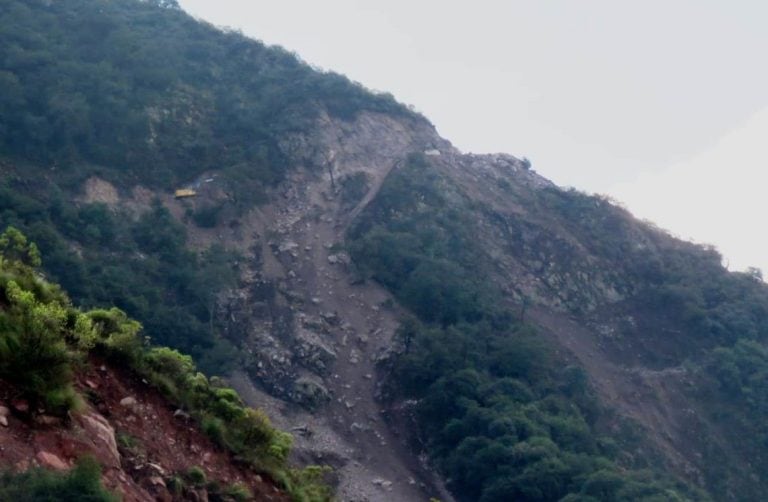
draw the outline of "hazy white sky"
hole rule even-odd
[[[386,91],[425,114],[445,137],[466,152],[501,152],[530,157],[536,170],[557,183],[609,195],[625,203],[636,215],[651,220],[681,236],[716,245],[736,270],[753,264],[768,272],[768,242],[759,225],[768,206],[764,196],[768,167],[768,1],[676,0],[634,2],[618,0],[476,0],[472,2],[425,0],[256,0],[179,0],[185,10],[216,25],[240,29],[249,36],[293,50],[310,64],[339,72],[373,89]]]

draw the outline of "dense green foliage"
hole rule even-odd
[[[647,228],[643,229],[643,245],[638,245],[638,224],[628,213],[613,205],[609,201],[572,191],[550,190],[542,200],[543,209],[552,212],[577,235],[592,254],[600,257],[606,267],[622,277],[631,298],[633,310],[645,308],[654,311],[656,317],[664,319],[682,329],[680,336],[681,342],[694,333],[696,343],[687,349],[708,350],[720,345],[733,345],[739,338],[768,340],[768,291],[761,280],[752,273],[732,273],[723,267],[721,255],[714,249],[672,239],[665,233]],[[689,351],[681,357],[691,357]]]
[[[71,384],[73,364],[78,360],[78,351],[69,346],[73,344],[86,349],[92,342],[88,318],[72,308],[66,296],[55,286],[47,283],[36,275],[32,266],[40,264],[36,249],[17,229],[11,227],[0,236],[0,305],[4,306],[0,312],[0,377],[16,385],[32,402],[33,407],[42,406],[61,413],[75,406],[77,399]]]
[[[288,164],[278,144],[286,134],[306,129],[322,108],[340,117],[351,117],[363,109],[406,115],[412,114],[387,95],[375,95],[337,74],[317,72],[286,51],[258,43],[238,33],[221,31],[194,19],[170,3],[166,9],[157,3],[134,0],[1,0],[0,11],[0,151],[82,176],[82,163],[100,166],[108,176],[163,186],[190,181],[200,173],[211,168],[234,170],[246,181],[261,185],[281,179]]]
[[[0,160],[0,228],[13,224],[41,246],[46,272],[64,287],[78,304],[89,307],[117,305],[141,322],[154,341],[191,353],[206,372],[225,372],[236,358],[235,350],[219,336],[213,317],[216,294],[235,282],[234,257],[218,246],[201,256],[187,250],[184,229],[159,205],[138,218],[101,205],[73,202],[87,176],[98,175],[125,187],[140,183],[168,191],[199,180],[200,174],[215,168],[219,174],[217,184],[228,193],[230,210],[239,212],[265,200],[264,187],[281,180],[288,166],[282,146],[291,133],[306,131],[322,110],[339,117],[352,117],[363,109],[412,116],[388,95],[374,95],[340,75],[317,72],[281,48],[269,47],[236,33],[225,32],[191,18],[170,2],[82,0],[0,0],[0,157],[12,160],[9,165]],[[220,224],[221,206],[202,207],[188,216],[201,228]]]
[[[172,402],[188,410],[191,415],[201,426],[204,432],[219,445],[234,453],[242,461],[271,474],[299,502],[327,501],[331,495],[330,489],[323,482],[322,472],[314,466],[299,470],[288,467],[287,460],[292,442],[291,436],[272,427],[268,417],[262,411],[246,407],[235,391],[222,385],[218,378],[209,378],[197,371],[191,357],[166,347],[147,348],[136,334],[140,328],[139,324],[131,320],[120,310],[115,308],[108,310],[98,310],[87,313],[108,355],[127,364],[163,392]]]
[[[418,400],[416,415],[431,452],[455,493],[465,500],[495,501],[524,500],[684,500],[692,496],[688,488],[667,482],[657,473],[620,468],[616,441],[600,435],[597,423],[601,413],[587,386],[585,373],[577,367],[564,367],[545,343],[502,302],[487,269],[489,261],[472,236],[471,206],[446,180],[439,177],[422,156],[412,156],[404,167],[388,177],[380,193],[349,233],[350,251],[362,273],[386,285],[418,318],[405,323],[399,334],[403,350],[391,365],[391,393]]]
[[[187,249],[185,229],[158,203],[138,218],[115,210],[101,204],[75,204],[66,200],[53,184],[43,183],[29,195],[21,194],[23,184],[7,180],[0,184],[0,225],[15,225],[40,246],[46,272],[64,287],[78,304],[88,307],[116,305],[140,321],[156,343],[173,346],[192,354],[208,372],[225,372],[235,359],[235,352],[228,343],[220,338],[213,318],[216,294],[224,288],[235,285],[237,275],[233,265],[238,258],[217,244],[199,256]]]
[[[620,308],[637,320],[637,326],[627,329],[615,343],[615,350],[622,350],[630,336],[634,343],[633,351],[642,346],[645,359],[654,364],[672,367],[683,365],[695,377],[687,392],[705,414],[704,419],[709,436],[723,438],[722,443],[713,441],[704,445],[702,463],[708,490],[718,499],[750,500],[760,498],[766,489],[763,481],[768,473],[768,459],[764,453],[768,440],[764,417],[768,407],[768,350],[768,290],[758,269],[742,273],[729,272],[722,264],[722,258],[716,250],[677,240],[663,232],[648,226],[641,228],[629,214],[606,200],[571,191],[549,190],[539,201],[542,211],[551,212],[574,234],[580,236],[582,244],[594,255],[600,257],[606,270],[610,270],[624,281],[627,299]],[[745,469],[740,459],[749,459],[749,468]]]
[[[7,472],[0,474],[0,500],[7,501],[42,502],[115,502],[119,499],[102,488],[100,479],[101,473],[98,464],[90,458],[82,458],[72,470],[65,473],[59,473],[42,469],[33,469],[21,474]]]
[[[187,409],[211,438],[221,446],[236,454],[240,460],[271,474],[299,501],[320,501],[329,499],[330,493],[317,469],[293,470],[286,464],[292,441],[291,436],[273,428],[268,418],[262,412],[245,406],[235,391],[225,387],[215,378],[209,379],[197,371],[191,357],[169,348],[149,346],[141,334],[142,325],[117,308],[82,311],[73,306],[59,287],[45,281],[33,267],[40,264],[37,250],[17,229],[10,227],[0,237],[0,329],[0,377],[15,386],[23,397],[30,400],[33,410],[43,407],[48,413],[64,414],[82,400],[73,389],[74,369],[91,354],[99,354],[138,374],[165,393],[172,402]],[[76,471],[72,478],[40,477],[8,477],[9,490],[15,489],[17,483],[31,483],[47,491],[57,483],[72,484],[72,489],[87,489],[91,468],[86,466],[82,472]]]

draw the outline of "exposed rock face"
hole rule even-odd
[[[337,468],[340,500],[413,501],[436,497],[445,501],[452,500],[430,470],[383,420],[376,364],[391,354],[394,334],[402,312],[389,293],[375,283],[362,283],[344,247],[345,231],[375,198],[384,182],[413,152],[425,155],[432,170],[452,188],[448,197],[470,201],[475,234],[486,255],[484,263],[510,303],[580,363],[588,372],[603,400],[650,431],[652,441],[675,470],[694,480],[697,476],[695,461],[678,446],[687,438],[686,430],[698,430],[685,416],[669,412],[665,396],[678,395],[684,373],[665,373],[664,387],[654,372],[631,372],[608,354],[609,341],[639,330],[625,304],[634,292],[632,281],[594,252],[589,235],[573,231],[558,211],[557,194],[564,192],[531,169],[528,162],[509,155],[464,155],[438,136],[426,122],[364,112],[350,123],[323,116],[312,133],[287,135],[280,145],[292,162],[287,179],[269,192],[270,202],[239,217],[237,223],[205,230],[188,223],[191,241],[202,249],[217,241],[242,252],[242,286],[219,296],[215,319],[227,338],[240,348],[245,371],[236,373],[231,382],[254,406],[265,408],[278,427],[296,431],[296,459],[311,463],[327,463]],[[632,248],[623,252],[656,253],[666,241],[638,222],[623,224],[620,230]],[[171,195],[135,190],[120,203],[138,212],[155,195],[183,222],[185,207]],[[640,406],[625,396],[642,393],[648,402]],[[125,403],[127,411],[135,408],[136,403]]]
[[[119,469],[121,465],[114,429],[102,415],[94,412],[90,412],[77,416],[76,420],[83,429],[87,438],[93,443],[93,450],[100,453],[99,461],[102,466]]]
[[[110,206],[116,205],[120,199],[116,187],[110,183],[97,177],[92,177],[85,181],[83,201],[89,203],[101,203]]]
[[[285,136],[280,145],[293,163],[288,179],[271,192],[270,202],[247,213],[233,226],[203,229],[188,225],[192,241],[204,248],[216,241],[241,251],[247,259],[241,266],[243,286],[220,297],[215,314],[228,339],[241,348],[247,374],[237,373],[232,383],[255,406],[265,408],[279,427],[289,430],[301,425],[302,434],[296,434],[297,459],[314,463],[329,463],[338,469],[340,500],[424,500],[431,496],[451,500],[434,476],[382,419],[376,364],[389,355],[401,312],[389,293],[374,283],[360,283],[344,245],[345,232],[352,221],[373,201],[387,177],[413,153],[424,153],[437,174],[450,182],[457,196],[476,203],[477,238],[482,241],[499,282],[511,302],[531,304],[557,315],[589,314],[622,301],[630,287],[593,257],[580,237],[567,231],[551,213],[535,211],[538,194],[559,189],[529,168],[531,164],[509,155],[464,155],[440,138],[426,122],[395,119],[376,113],[361,113],[352,123],[322,117],[312,133]],[[157,194],[181,221],[185,208],[167,194]]]
[[[345,227],[375,196],[387,175],[411,151],[432,147],[453,150],[424,123],[403,124],[384,115],[362,114],[352,124],[324,118],[313,136],[293,136],[282,144],[296,164],[289,180],[274,191],[278,194],[268,206],[257,209],[245,218],[240,228],[248,228],[252,234],[240,237],[233,233],[231,244],[251,252],[245,286],[221,301],[218,315],[230,339],[246,349],[247,372],[265,391],[295,406],[288,407],[250,386],[245,378],[234,379],[235,386],[256,405],[267,408],[277,425],[290,430],[298,423],[308,424],[296,438],[298,456],[316,463],[330,463],[337,467],[340,479],[339,496],[340,500],[424,500],[432,496],[451,499],[436,486],[432,477],[383,422],[376,399],[375,354],[388,349],[397,323],[398,313],[381,307],[391,296],[375,284],[356,284],[349,256],[343,249]],[[355,176],[363,182],[352,191],[343,181]],[[389,479],[392,484],[385,487],[369,482],[375,478]]]
[[[313,409],[328,402],[331,398],[329,391],[318,379],[305,376],[300,377],[295,380],[293,389],[290,397],[297,403],[301,404]]]
[[[601,340],[627,317],[620,307],[633,292],[633,284],[591,250],[590,236],[571,232],[555,208],[543,205],[562,190],[532,170],[528,162],[509,155],[476,155],[459,153],[424,123],[398,120],[366,112],[350,123],[324,117],[313,134],[287,138],[282,146],[295,163],[289,179],[276,189],[270,203],[245,216],[242,226],[252,233],[231,233],[227,242],[251,253],[244,287],[220,303],[219,319],[227,325],[228,337],[246,350],[246,370],[259,389],[254,388],[242,373],[233,380],[240,391],[260,406],[266,406],[279,425],[288,429],[309,423],[295,439],[303,460],[333,463],[340,476],[339,495],[342,500],[422,500],[429,496],[451,499],[398,436],[381,419],[375,363],[387,357],[401,312],[389,294],[374,283],[361,284],[344,247],[345,230],[376,196],[385,179],[413,153],[424,153],[432,170],[453,188],[451,196],[471,201],[476,235],[487,255],[482,266],[493,266],[492,274],[511,305],[522,305],[528,320],[540,326],[544,334],[563,347],[587,369],[599,394],[623,414],[650,430],[652,441],[678,472],[688,472],[694,480],[696,468],[667,438],[682,439],[687,423],[667,414],[666,423],[653,422],[665,413],[647,414],[621,397],[638,389],[638,376],[626,373],[620,364],[611,361]],[[636,250],[654,252],[660,243],[645,229],[630,225],[623,230]],[[574,331],[570,323],[578,316],[581,329]],[[662,403],[648,405],[663,410]]]

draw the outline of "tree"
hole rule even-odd
[[[0,253],[6,261],[17,262],[35,268],[41,265],[40,253],[36,245],[28,242],[26,236],[13,226],[9,226],[0,236]]]

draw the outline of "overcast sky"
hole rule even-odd
[[[466,152],[505,152],[532,159],[534,169],[559,184],[613,196],[640,217],[648,219],[682,237],[718,246],[733,270],[757,265],[768,273],[768,239],[761,225],[768,208],[765,192],[768,164],[768,1],[678,0],[632,2],[617,0],[476,0],[472,2],[418,0],[179,0],[185,10],[216,25],[238,28],[251,37],[289,49],[314,66],[340,72],[372,89],[386,91],[425,114],[454,145]]]

